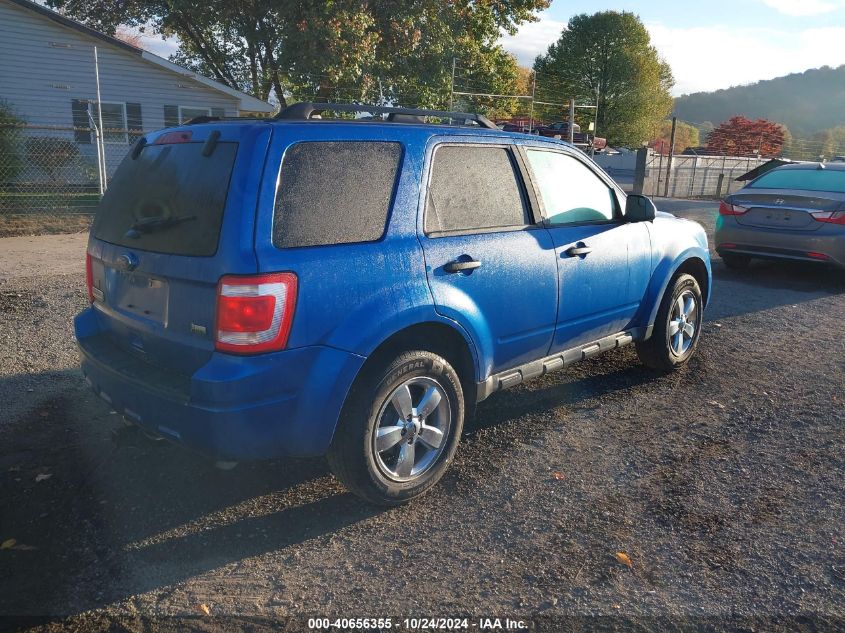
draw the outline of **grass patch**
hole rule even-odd
[[[38,213],[12,214],[0,213],[0,237],[77,233],[89,230],[94,214],[82,213],[70,213],[66,214],[48,213]]]

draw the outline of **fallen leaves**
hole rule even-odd
[[[9,550],[28,551],[35,550],[36,547],[18,543],[15,538],[11,538],[4,541],[0,544],[0,550]]]
[[[44,481],[50,479],[52,476],[52,474],[42,473],[40,473],[35,477],[35,481],[38,482]]]
[[[206,616],[210,616],[211,615],[211,611],[209,607],[205,604],[201,603],[197,605],[197,610],[202,614]]]
[[[622,551],[615,553],[616,560],[622,564],[626,565],[627,567],[632,568],[632,561],[628,554]]]
[[[564,480],[566,479],[566,475],[562,472],[558,471],[556,471],[552,473],[552,477],[556,480]]]
[[[707,402],[709,405],[714,406],[720,409],[725,409],[726,407],[725,405],[714,400],[711,400]]]

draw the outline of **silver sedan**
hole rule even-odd
[[[721,202],[715,233],[715,248],[729,268],[745,268],[753,258],[791,259],[832,264],[845,269],[845,163],[800,163],[782,166],[765,173]]]

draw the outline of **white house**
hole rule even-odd
[[[84,155],[95,154],[92,125],[98,118],[94,47],[97,51],[104,141],[108,171],[112,172],[141,132],[179,124],[200,115],[233,116],[270,113],[274,109],[270,104],[176,65],[160,57],[97,31],[28,0],[0,0],[0,99],[8,103],[25,123],[28,135],[51,135],[75,141]]]

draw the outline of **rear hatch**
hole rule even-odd
[[[149,363],[189,375],[203,365],[214,351],[214,324],[217,282],[223,274],[253,274],[257,269],[253,240],[257,194],[270,134],[270,125],[255,123],[213,123],[169,130],[149,136],[145,145],[133,149],[110,180],[92,228],[89,250],[94,301],[102,333],[113,345]]]
[[[813,217],[812,213],[836,211],[845,203],[845,195],[834,193],[808,192],[804,193],[788,193],[777,190],[760,190],[749,194],[744,190],[731,197],[731,204],[749,209],[745,214],[735,216],[736,221],[741,225],[782,230],[815,231],[825,225]]]

